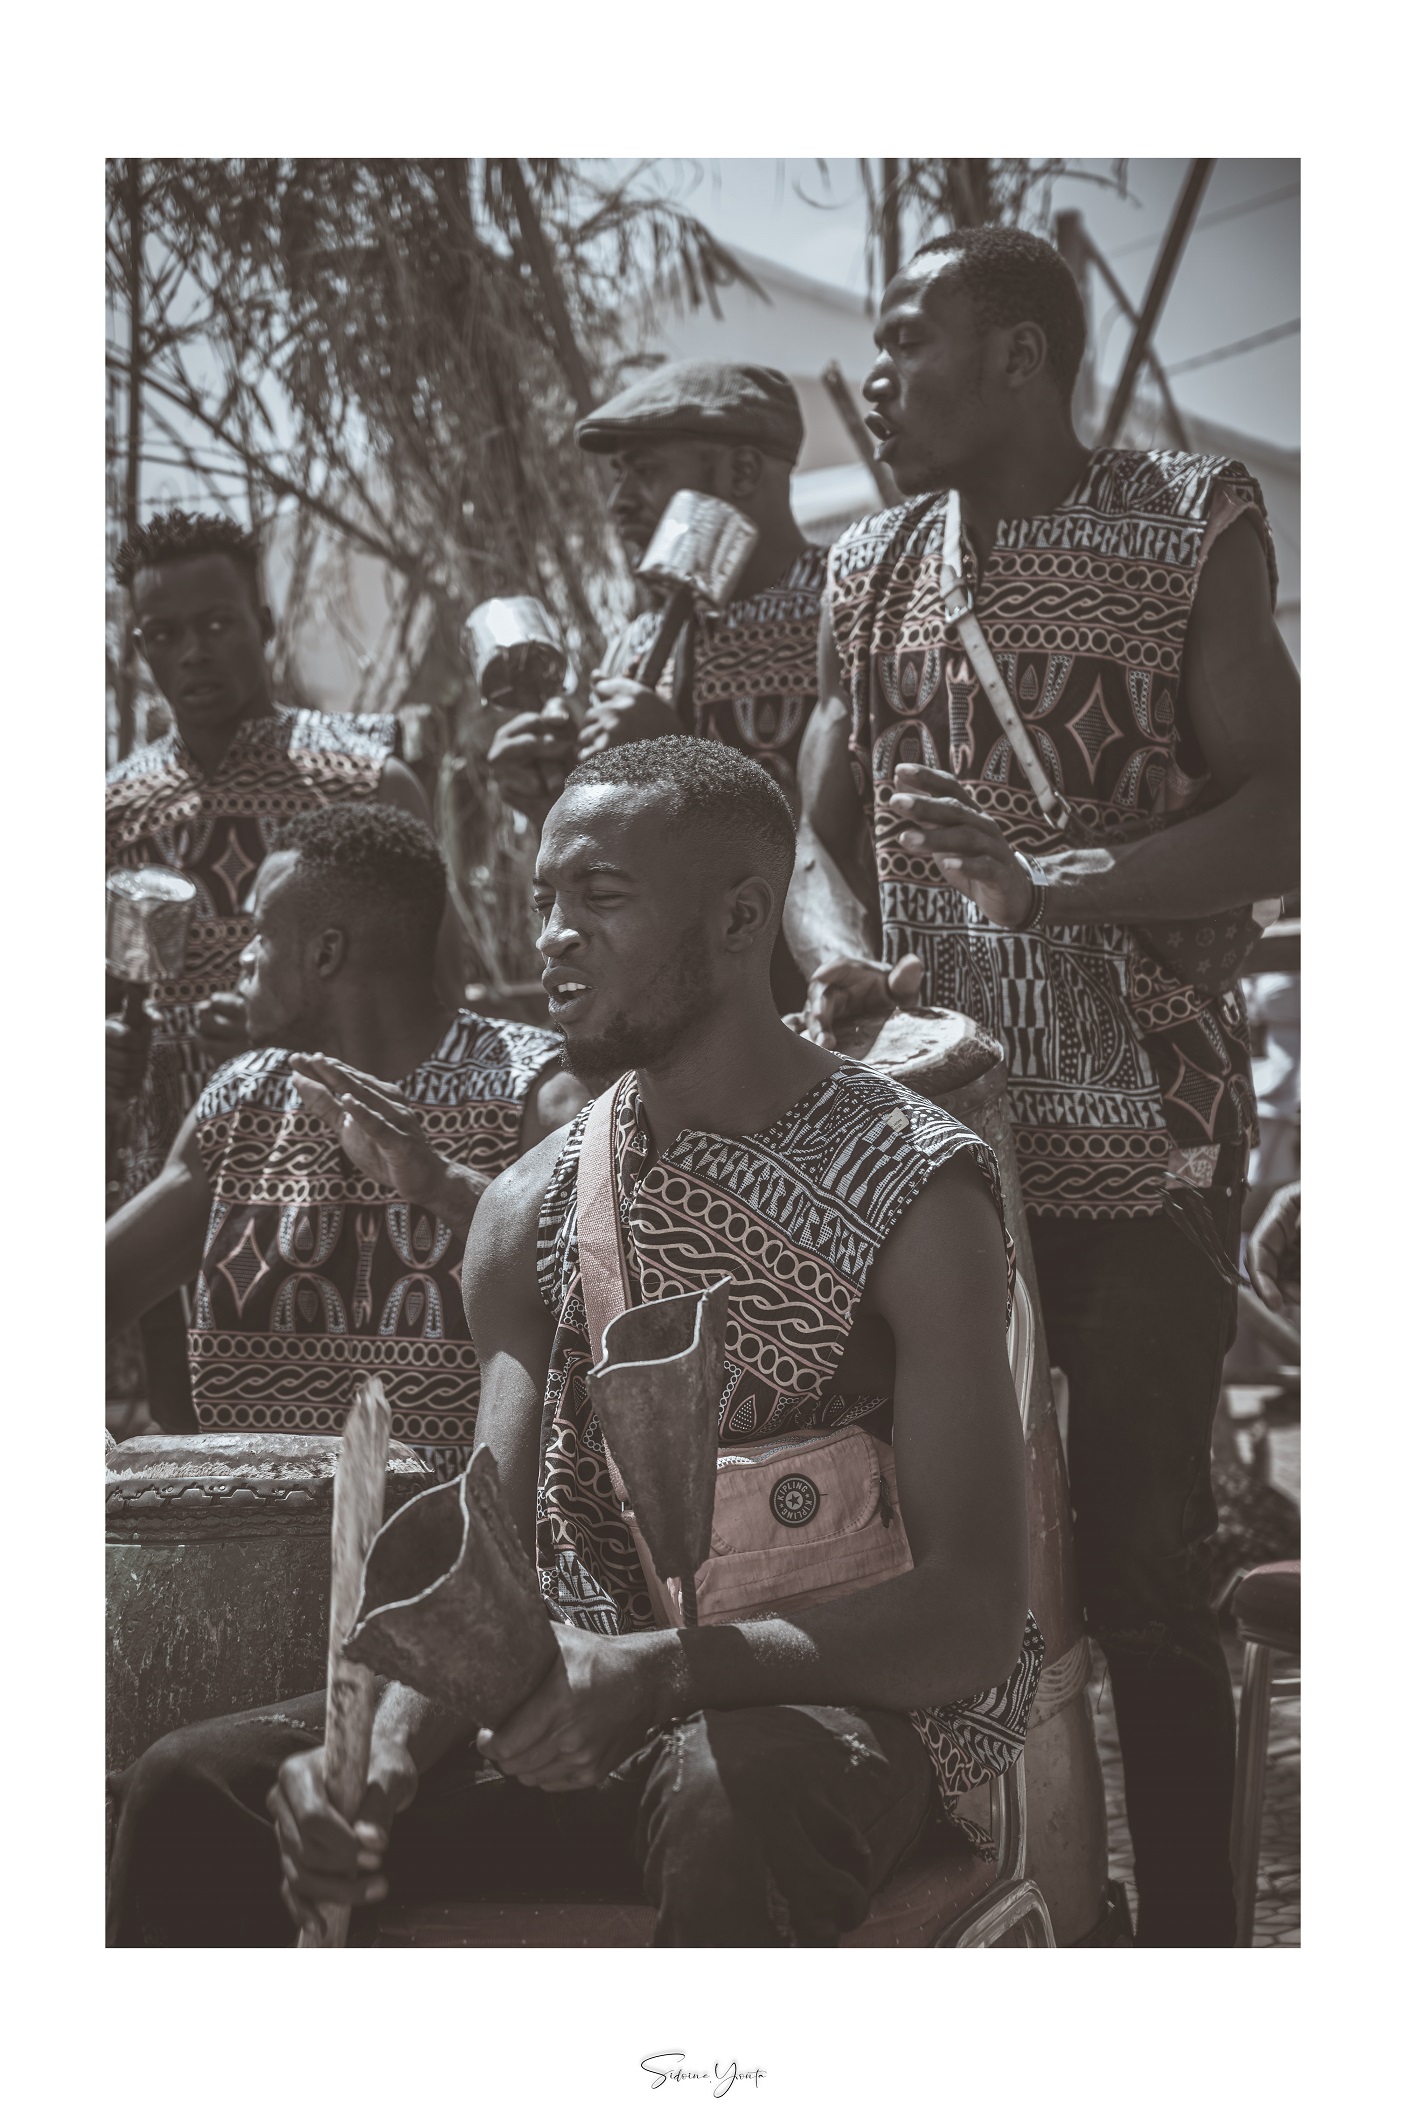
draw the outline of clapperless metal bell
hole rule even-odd
[[[108,972],[122,981],[144,985],[178,976],[184,964],[190,923],[197,895],[194,883],[173,871],[150,866],[138,870],[112,870],[106,880],[106,959]]]
[[[521,1545],[503,1499],[494,1456],[487,1448],[478,1450],[463,1476],[414,1497],[379,1530],[368,1553],[355,1623],[342,1648],[346,1657],[411,1686],[459,1716],[492,1729],[502,1724],[541,1682],[557,1657],[557,1646],[532,1563]]]
[[[464,626],[463,643],[484,706],[539,711],[553,694],[559,692],[568,667],[567,652],[559,630],[549,611],[535,597],[526,595],[486,600],[472,610]]]
[[[717,1468],[719,1408],[725,1381],[724,1351],[730,1282],[724,1279],[705,1290],[641,1304],[618,1315],[605,1329],[601,1362],[586,1376],[589,1395],[658,1575],[689,1581],[710,1555]]]
[[[759,538],[757,526],[742,513],[722,500],[685,489],[672,496],[656,528],[639,570],[645,581],[667,589],[687,586],[693,598],[717,612],[729,602]]]

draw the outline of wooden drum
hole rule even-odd
[[[997,1041],[958,1012],[916,1008],[844,1025],[837,1034],[839,1050],[874,1066],[959,1119],[986,1140],[996,1155],[1008,1226],[1035,1317],[1035,1364],[1026,1429],[1031,1605],[1046,1642],[1045,1663],[1031,1714],[1026,1743],[1027,1873],[1037,1882],[1048,1905],[1058,1945],[1075,1943],[1102,1928],[1107,1884],[1107,1830],[1103,1784],[1087,1690],[1090,1655],[1075,1573],[1071,1510],[1030,1240],[1018,1179],[1002,1051]]]
[[[140,1437],[107,1447],[107,1768],[120,1771],[163,1734],[182,1725],[308,1692],[325,1682],[330,1590],[330,1532],[334,1475],[342,1441],[336,1436],[232,1434]],[[387,1513],[430,1484],[430,1471],[408,1447],[392,1443],[386,1489]]]

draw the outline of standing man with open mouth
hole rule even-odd
[[[1258,929],[1250,906],[1297,885],[1297,675],[1273,621],[1274,566],[1262,496],[1243,465],[1225,457],[1085,448],[1069,408],[1087,330],[1076,282],[1052,246],[1018,229],[980,227],[933,241],[886,288],[866,392],[882,458],[909,501],[849,527],[832,552],[821,644],[821,696],[801,753],[802,834],[786,929],[811,982],[807,1027],[824,1043],[840,1016],[896,996],[964,1010],[1004,1043],[1015,1139],[1052,1359],[1070,1378],[1069,1462],[1081,1583],[1091,1626],[1109,1660],[1135,1850],[1140,1944],[1232,1944],[1236,1933],[1228,1847],[1235,1709],[1209,1592],[1210,1437],[1236,1304],[1234,1253],[1254,1106],[1238,966]]]

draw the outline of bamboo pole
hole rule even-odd
[[[503,177],[521,233],[526,256],[541,293],[561,363],[581,416],[587,416],[595,405],[589,370],[573,329],[564,290],[552,251],[533,198],[527,174],[520,159],[508,158],[502,162]]]
[[[883,272],[885,288],[901,269],[901,200],[902,166],[898,159],[881,159],[880,214]]]
[[[140,500],[143,384],[145,359],[143,337],[143,163],[136,159],[128,165],[125,185],[127,216],[124,274],[128,311],[127,421],[123,502],[123,532],[129,540],[140,526]],[[127,606],[123,614],[123,628],[116,684],[118,727],[118,759],[126,758],[135,743],[135,709],[137,682],[136,645],[132,612]]]
[[[344,1659],[341,1644],[354,1625],[366,1556],[382,1520],[390,1435],[390,1410],[380,1376],[361,1377],[344,1428],[335,1481],[331,1549],[331,1610],[329,1622],[325,1769],[328,1798],[346,1821],[355,1823],[365,1788],[375,1701],[374,1671]],[[297,1942],[300,1948],[345,1946],[351,1913],[346,1906],[320,1903],[321,1933],[303,1929]]]

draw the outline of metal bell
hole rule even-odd
[[[106,960],[108,972],[121,981],[144,985],[178,976],[184,965],[189,928],[197,896],[196,887],[190,879],[160,867],[112,870],[106,880]]]
[[[552,615],[535,597],[523,595],[486,600],[471,611],[464,626],[463,643],[484,706],[539,711],[550,697],[559,691],[568,667],[567,650]]]

